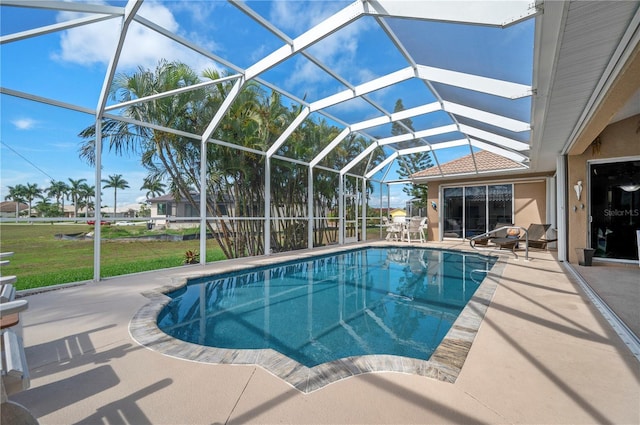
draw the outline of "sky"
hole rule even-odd
[[[109,61],[114,53],[120,22],[117,18],[0,45],[0,80],[2,87],[52,99],[95,111]],[[52,180],[86,179],[88,184],[95,185],[95,169],[79,158],[78,151],[82,140],[77,134],[95,123],[92,114],[66,110],[0,93],[0,195],[3,201],[8,192],[7,187],[18,184],[35,183],[42,188],[47,188]],[[236,7],[224,1],[152,1],[146,0],[138,14],[225,60],[230,64],[244,69],[283,45],[282,41],[252,21]],[[407,63],[373,19],[365,18],[331,35],[310,49],[310,53],[354,85],[406,67]],[[211,60],[135,22],[131,27],[117,69],[117,73],[131,73],[138,67],[153,69],[160,59],[179,60],[199,71],[209,68],[225,69],[225,65]],[[352,2],[296,1],[254,1],[246,4],[292,39]],[[343,90],[343,86],[310,61],[297,55],[259,76],[296,96],[311,102]],[[139,189],[146,174],[135,155],[120,157],[111,152],[104,152],[102,178],[120,173],[131,188],[118,192],[118,209],[144,202],[145,193]],[[82,17],[79,13],[0,6],[0,28],[3,36]],[[383,89],[371,94],[370,98],[390,112],[399,97],[407,108],[433,101],[433,96],[421,85],[409,80],[394,90]],[[371,105],[358,99],[327,109],[330,114],[347,122],[355,122],[381,115]],[[439,49],[448,49],[444,42],[447,29],[433,24],[430,33],[443,39],[430,45],[435,55]],[[397,185],[392,187],[391,202],[392,207],[403,207],[407,197]],[[468,153],[468,148],[441,151],[440,162]],[[505,47],[497,60],[526,61],[511,49]],[[463,55],[471,55],[473,40],[479,36],[470,31]],[[113,189],[104,189],[103,204],[112,207]],[[487,73],[509,74],[510,67],[496,66],[496,70],[487,69]],[[463,56],[457,63],[445,63],[452,68],[469,66]],[[389,126],[371,130],[372,135],[384,134],[390,130]],[[523,37],[519,27],[510,33],[513,38]],[[505,75],[514,81],[531,78],[526,76]],[[415,117],[414,122],[418,127],[424,117]],[[122,1],[108,3],[122,7]],[[397,31],[402,31],[404,25],[398,25]],[[435,114],[427,119],[438,119]]]

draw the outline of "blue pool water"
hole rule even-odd
[[[172,299],[158,316],[158,326],[166,333],[181,340],[218,348],[251,349],[271,348],[309,367],[341,358],[373,354],[389,354],[427,360],[444,337],[485,276],[480,270],[489,270],[495,262],[495,258],[452,251],[417,248],[368,248],[247,271],[190,280],[186,286],[169,294]]]

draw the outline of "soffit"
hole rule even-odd
[[[558,40],[557,46],[541,45],[540,60],[556,57],[547,75],[549,87],[547,92],[538,91],[534,105],[534,124],[537,128],[532,142],[531,171],[550,171],[555,169],[557,157],[573,144],[594,116],[606,95],[612,88],[612,84],[618,74],[624,67],[624,59],[636,48],[638,41],[638,13],[640,1],[572,1],[568,2],[546,2],[544,19],[541,31],[558,31],[557,35],[551,35]],[[545,27],[544,23],[550,13],[563,15],[563,22],[558,29]],[[617,112],[608,109],[606,123]],[[538,85],[544,85],[543,81],[538,81]],[[636,77],[636,87],[640,84]]]

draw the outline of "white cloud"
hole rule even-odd
[[[160,59],[166,59],[170,61],[178,60],[188,64],[198,71],[213,65],[210,60],[162,35],[134,22],[130,25],[118,64],[118,70],[129,70],[142,66],[146,68],[154,68]],[[56,59],[85,66],[91,66],[97,64],[108,64],[114,54],[118,39],[121,20],[117,18],[71,29],[64,32],[61,36],[60,52],[55,55]],[[180,28],[171,11],[163,5],[145,2],[139,11],[139,15],[174,33],[180,33]],[[65,21],[83,16],[83,14],[71,12],[63,12],[58,15],[58,21]]]
[[[12,122],[17,129],[22,130],[29,130],[33,128],[34,128],[37,123],[37,121],[30,118],[20,118],[22,119],[17,119],[12,121]]]

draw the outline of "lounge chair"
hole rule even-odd
[[[510,223],[503,223],[497,222],[493,230],[497,232],[491,233],[483,237],[474,238],[475,245],[487,245],[491,241],[498,238],[506,238],[508,235],[508,226],[514,226]]]
[[[552,225],[548,224],[536,224],[534,228],[529,228],[529,248],[546,249],[548,243],[556,242],[558,238],[547,238],[547,233]]]
[[[500,249],[505,248],[511,249],[512,251],[519,247],[520,243],[526,243],[528,248],[538,248],[545,249],[547,244],[547,243],[555,241],[557,239],[546,239],[546,233],[551,226],[550,224],[531,224],[526,231],[527,232],[517,237],[513,237],[517,235],[508,236],[504,238],[496,238],[491,241],[494,244],[500,247]]]

